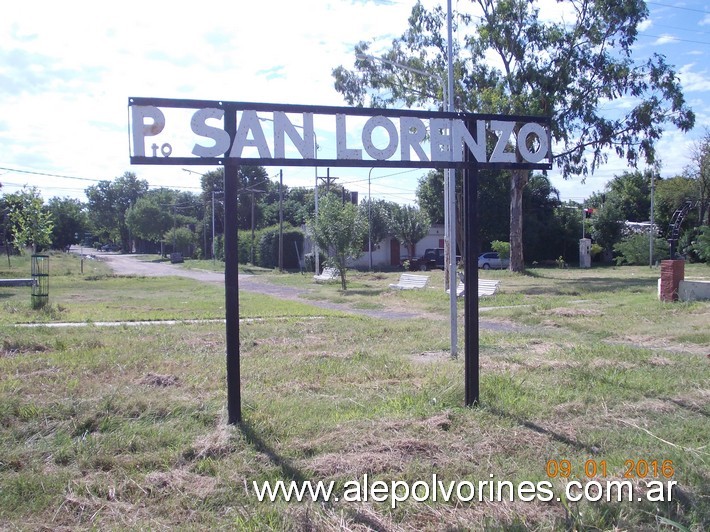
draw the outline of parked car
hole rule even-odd
[[[443,248],[430,248],[425,250],[425,252],[420,258],[409,259],[409,271],[427,271],[435,269],[445,269],[445,253]],[[458,265],[461,258],[458,254],[456,260]]]
[[[121,247],[120,245],[112,243],[107,243],[109,244],[106,244],[101,247],[101,251],[110,252],[120,251]]]
[[[506,258],[502,259],[497,252],[488,252],[481,254],[478,258],[478,268],[486,269],[505,269],[509,267],[509,259]]]

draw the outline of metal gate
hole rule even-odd
[[[31,256],[31,273],[33,281],[31,298],[32,302],[32,307],[35,309],[43,308],[48,302],[49,284],[49,255],[38,255],[36,254]]]

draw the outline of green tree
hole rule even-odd
[[[699,257],[703,261],[710,265],[710,226],[703,226],[700,230],[698,235],[693,243],[694,248],[695,252]]]
[[[237,203],[237,210],[238,226],[239,230],[245,230],[258,229],[264,226],[262,221],[263,209],[263,204],[259,203],[260,197],[269,190],[270,182],[266,171],[263,167],[247,166],[242,166],[239,170],[239,185]]]
[[[686,169],[686,175],[696,182],[696,196],[699,208],[698,225],[710,225],[710,130],[706,129],[705,134],[699,141],[695,142],[691,150],[691,163]]]
[[[15,248],[21,252],[26,247],[31,247],[33,253],[51,245],[51,236],[54,223],[50,212],[44,208],[43,201],[36,187],[24,187],[21,191],[5,196],[6,203],[9,208],[9,218],[11,225],[11,232]]]
[[[582,235],[581,205],[568,201],[567,203],[556,208],[554,213],[556,229],[553,232],[552,245],[558,247],[553,247],[550,253],[545,259],[553,259],[562,256],[566,262],[571,263],[578,259],[578,244],[579,240]]]
[[[508,242],[500,241],[496,240],[491,243],[491,249],[499,254],[500,259],[508,259],[510,255],[510,245]]]
[[[419,179],[416,194],[417,202],[420,207],[428,216],[432,224],[444,224],[444,173],[440,170],[431,170],[426,176]]]
[[[525,115],[547,115],[551,117],[553,145],[557,147],[553,157],[565,177],[587,175],[607,160],[608,152],[613,152],[633,166],[640,162],[655,163],[655,144],[669,123],[686,132],[693,127],[695,116],[685,103],[678,77],[662,56],[653,55],[642,63],[633,60],[633,50],[639,26],[649,16],[643,0],[622,0],[615,2],[596,0],[560,0],[560,10],[570,5],[571,18],[542,18],[538,2],[530,0],[474,0],[475,14],[461,13],[457,16],[459,34],[469,33],[454,43],[455,98],[457,110]],[[437,79],[364,58],[355,60],[355,73],[338,66],[333,72],[336,89],[352,104],[379,106],[420,104],[431,100],[442,101],[441,85]],[[446,66],[446,14],[440,6],[428,11],[418,2],[413,8],[409,21],[410,27],[384,55],[386,59],[443,77]],[[512,171],[511,175],[510,216],[511,271],[523,271],[523,190],[529,178],[528,171]],[[609,102],[625,97],[631,106],[624,114],[609,115],[605,110]],[[355,54],[368,53],[369,44],[362,42],[355,47]]]
[[[410,205],[395,205],[390,213],[389,220],[389,228],[392,235],[403,245],[408,249],[410,259],[415,257],[416,247],[416,243],[427,235],[431,225],[428,215],[420,209]]]
[[[192,255],[192,247],[196,244],[197,240],[195,233],[186,227],[177,227],[166,232],[163,236],[163,240],[170,243],[173,252],[179,252],[186,256]]]
[[[619,242],[623,236],[623,231],[624,227],[623,222],[625,217],[621,207],[617,201],[613,198],[607,198],[607,200],[600,208],[596,209],[594,216],[592,218],[591,235],[595,242],[608,251],[612,251],[615,244]]]
[[[650,189],[651,179],[660,179],[650,171],[642,173],[637,171],[635,172],[625,172],[621,175],[616,177],[606,184],[606,198],[615,201],[622,214],[622,219],[627,221],[638,222],[650,220]]]
[[[619,255],[615,258],[617,265],[627,264],[632,265],[647,265],[668,256],[669,252],[669,243],[664,239],[655,237],[653,249],[654,254],[653,261],[649,261],[650,252],[649,235],[641,233],[624,236],[621,241],[614,245],[614,251]]]
[[[126,172],[113,181],[104,180],[95,185],[88,187],[85,191],[88,201],[88,211],[89,219],[94,227],[94,232],[108,239],[120,240],[123,250],[130,250],[129,231],[126,221],[127,210],[142,196],[148,191],[148,182],[144,180],[139,180],[133,172]]]
[[[132,234],[136,237],[152,242],[159,242],[163,236],[174,225],[170,204],[172,203],[171,198],[163,197],[154,194],[141,197],[128,210],[126,214],[126,223]]]
[[[556,209],[560,204],[559,193],[552,185],[548,177],[540,174],[532,175],[524,190],[523,201],[523,211],[525,220],[523,237],[528,261],[539,261],[558,257],[560,255],[559,244],[562,238],[562,228],[556,216]],[[505,210],[503,205],[500,210]]]
[[[51,236],[51,244],[54,249],[64,249],[82,239],[87,227],[87,222],[85,209],[85,205],[77,199],[54,197],[49,200],[47,210],[51,213],[54,223]]]
[[[668,179],[658,180],[655,184],[654,204],[655,210],[655,222],[661,233],[667,236],[669,226],[673,213],[683,205],[686,200],[699,201],[697,183],[693,178],[686,176],[676,176]],[[697,211],[690,211],[688,219],[688,226],[699,225]]]
[[[342,289],[347,290],[346,277],[346,263],[348,258],[358,258],[362,253],[362,244],[367,231],[367,219],[362,217],[356,206],[348,202],[344,202],[332,195],[327,195],[319,200],[319,215],[311,220],[310,229],[319,247],[325,250],[330,250],[333,254],[329,259],[334,267],[340,271]]]
[[[371,238],[372,247],[373,249],[389,235],[389,229],[388,224],[389,214],[394,207],[394,203],[383,200],[374,200],[370,201],[366,199],[359,204],[360,215],[368,224],[368,230],[365,235],[364,247],[367,248],[368,238]]]

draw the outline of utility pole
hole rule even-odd
[[[654,263],[653,259],[654,243],[655,236],[654,225],[654,203],[655,181],[655,174],[651,172],[651,191],[650,214],[649,244],[649,265],[652,269]]]
[[[253,266],[254,262],[254,250],[255,228],[255,194],[260,193],[265,193],[267,190],[259,190],[253,187],[258,185],[253,185],[255,186],[245,188],[237,193],[249,193],[251,198],[251,242],[250,257],[250,261]]]
[[[331,183],[334,183],[338,178],[339,177],[334,177],[330,175],[330,168],[327,168],[326,176],[325,178],[321,177],[320,179],[325,183],[326,193],[327,195],[329,192]]]
[[[283,170],[280,170],[279,175],[279,248],[278,263],[279,271],[282,272],[284,267],[283,262]]]

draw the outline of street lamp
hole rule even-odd
[[[315,217],[318,218],[318,173],[317,166],[314,167],[315,175],[314,191],[315,213]],[[320,265],[319,262],[319,252],[317,242],[313,239],[315,266],[315,273],[318,274]],[[314,149],[314,155],[316,159],[319,146],[317,142],[317,137],[314,129],[313,133]],[[294,127],[304,130],[304,138],[305,136],[305,128],[302,126],[297,124],[293,124]],[[273,122],[273,120],[265,117],[259,117],[259,120]]]
[[[368,240],[369,262],[369,270],[373,272],[372,246],[372,239],[371,216],[371,175],[373,168],[371,168],[368,173]]]
[[[213,265],[216,264],[215,239],[215,194],[221,192],[217,192],[213,189],[211,193],[211,197],[212,199],[211,203],[212,207],[211,218],[212,218],[211,223],[212,232],[211,253],[212,253]],[[199,173],[182,167],[182,170],[188,173],[198,175],[204,177],[206,174]]]
[[[445,241],[448,245],[448,255],[449,275],[447,279],[449,284],[450,300],[451,356],[455,358],[457,354],[457,297],[455,289],[457,284],[456,275],[456,233],[455,200],[455,178],[452,178],[452,171],[447,167],[444,171],[444,226]],[[445,110],[449,112],[453,111],[453,73],[451,59],[452,55],[451,44],[451,28],[450,17],[451,9],[449,0],[449,19],[448,80],[446,81],[439,75],[383,58],[361,53],[356,53],[356,58],[363,60],[367,59],[379,62],[437,80],[441,83],[443,95],[442,103]],[[450,146],[450,157],[453,157],[453,142]],[[453,130],[450,124],[449,131]]]

